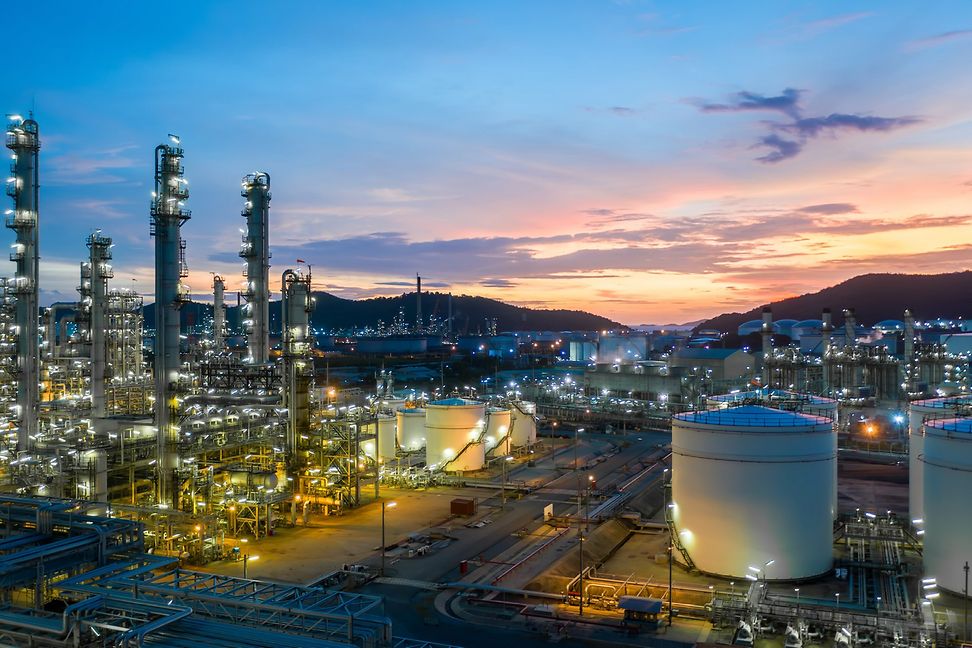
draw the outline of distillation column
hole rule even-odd
[[[244,311],[244,326],[247,337],[248,361],[254,364],[266,364],[269,359],[269,278],[270,258],[268,225],[269,221],[270,187],[270,175],[264,172],[257,172],[243,177],[241,195],[247,199],[241,214],[246,220],[246,232],[243,237],[240,255],[245,261],[246,287],[242,294],[247,302]]]
[[[12,177],[7,180],[7,194],[13,198],[14,209],[6,215],[5,225],[16,232],[16,240],[9,258],[16,263],[14,290],[16,297],[17,357],[18,361],[17,414],[18,421],[17,450],[21,452],[28,451],[33,447],[38,428],[39,374],[38,353],[39,333],[38,277],[39,255],[39,234],[38,219],[39,197],[39,167],[38,163],[40,144],[38,123],[32,119],[22,120],[17,116],[6,130],[6,146],[13,152]]]
[[[417,334],[421,335],[423,332],[422,298],[421,278],[417,273],[416,278],[416,285],[417,289],[416,296],[416,326],[415,330]]]
[[[830,392],[831,386],[830,366],[828,360],[831,353],[833,328],[832,319],[832,313],[830,308],[824,308],[822,314],[822,324],[821,328],[822,340],[822,364],[823,392],[826,396]]]
[[[772,312],[770,308],[766,307],[762,312],[761,342],[762,346],[761,359],[762,368],[761,366],[762,375],[761,384],[765,387],[770,387],[771,373],[767,360],[772,354],[772,335],[773,331],[772,318]]]
[[[220,275],[216,274],[213,279],[213,295],[214,299],[213,314],[213,349],[217,354],[225,350],[226,326],[225,320],[226,314],[226,308],[224,300],[225,286],[224,280]]]
[[[189,195],[182,165],[183,152],[181,148],[163,144],[155,148],[155,189],[151,212],[151,234],[155,239],[155,276],[156,328],[154,373],[155,395],[155,420],[157,428],[157,469],[158,473],[157,504],[175,506],[174,472],[178,468],[179,458],[177,445],[179,433],[177,387],[180,370],[180,308],[185,299],[185,293],[180,279],[187,275],[184,257],[185,244],[181,237],[181,226],[190,216],[190,212],[182,207]]]
[[[285,394],[285,405],[288,409],[288,421],[286,442],[290,476],[296,477],[298,454],[298,440],[301,434],[306,434],[309,426],[309,395],[313,361],[310,355],[312,344],[309,315],[313,310],[313,300],[311,296],[311,275],[288,269],[282,275],[282,303],[281,307],[282,321],[282,350],[286,375]]]
[[[914,390],[914,369],[915,365],[914,361],[915,357],[914,353],[915,323],[914,317],[910,309],[906,309],[904,313],[903,356],[901,365],[903,374],[901,387],[905,394],[906,399],[908,394]]]
[[[90,278],[90,305],[89,330],[91,373],[91,417],[102,418],[106,416],[106,395],[105,391],[106,373],[106,354],[105,343],[107,327],[108,283],[113,274],[109,261],[111,257],[112,239],[95,232],[86,239],[90,254],[89,258]]]

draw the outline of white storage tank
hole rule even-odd
[[[739,578],[751,573],[750,566],[764,569],[767,580],[787,580],[808,578],[828,572],[832,566],[832,505],[835,489],[836,435],[830,418],[750,405],[725,409],[686,413],[673,416],[672,514],[681,540],[697,567],[708,574]]]
[[[920,460],[923,450],[924,423],[929,420],[936,419],[951,418],[961,411],[966,411],[972,408],[972,396],[967,395],[945,398],[938,398],[914,401],[909,404],[909,515],[913,521],[923,519],[923,465]]]
[[[426,410],[421,408],[401,408],[396,413],[396,422],[398,445],[405,451],[415,451],[426,446],[425,424]]]
[[[487,409],[486,426],[486,432],[484,437],[486,456],[501,456],[509,454],[511,449],[510,432],[512,417],[512,410],[496,407],[491,407]]]
[[[972,417],[928,420],[924,426],[923,451],[920,460],[923,468],[924,518],[923,555],[925,577],[935,577],[940,587],[960,595],[965,587],[963,566],[972,559],[972,504],[968,495],[972,490]]]
[[[450,398],[428,403],[426,407],[425,429],[426,445],[426,463],[429,468],[451,472],[477,470],[482,469],[485,464],[485,448],[483,439],[485,432],[485,403],[459,398]]]
[[[535,403],[527,401],[516,401],[512,403],[512,415],[511,442],[514,447],[520,447],[535,444],[537,437],[536,423],[535,416],[536,408]]]
[[[396,429],[396,417],[384,414],[379,414],[377,422],[378,444],[378,449],[381,460],[386,461],[395,459],[397,454]]]

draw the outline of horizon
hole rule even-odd
[[[712,3],[673,7],[632,0],[612,3],[565,2],[462,4],[439,2],[361,5],[311,2],[281,13],[244,2],[229,8],[170,2],[173,24],[162,25],[150,7],[115,3],[94,7],[39,3],[37,28],[8,32],[9,51],[30,52],[0,93],[5,113],[34,113],[41,129],[41,303],[75,298],[85,237],[97,228],[114,239],[115,287],[131,286],[151,297],[154,272],[148,213],[153,148],[171,133],[181,135],[193,217],[183,228],[193,296],[207,296],[213,271],[226,277],[228,292],[241,284],[239,178],[257,169],[271,173],[271,278],[301,257],[314,266],[315,288],[348,299],[399,295],[421,274],[425,288],[486,297],[530,308],[583,310],[627,325],[691,322],[811,292],[872,272],[931,274],[966,269],[972,220],[969,210],[972,102],[963,71],[972,49],[972,7],[966,4],[848,6],[837,2],[735,7]]]

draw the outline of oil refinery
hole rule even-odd
[[[191,218],[185,154],[177,135],[155,148],[149,227],[154,246],[154,307],[147,311],[141,294],[113,285],[113,240],[107,230],[90,232],[79,268],[77,300],[40,305],[41,132],[35,119],[14,118],[5,133],[12,159],[5,224],[13,231],[13,276],[0,282],[0,413],[1,643],[21,646],[193,645],[410,647],[546,641],[696,644],[942,647],[968,638],[967,600],[972,512],[965,489],[972,486],[972,405],[963,357],[939,342],[923,342],[912,314],[862,333],[850,307],[838,332],[827,309],[819,320],[773,320],[770,309],[736,333],[761,339],[760,352],[628,332],[498,333],[494,320],[480,336],[454,336],[451,294],[445,319],[423,313],[421,278],[417,276],[414,327],[401,320],[345,344],[375,380],[364,390],[332,380],[329,355],[321,353],[312,323],[316,305],[311,265],[301,262],[271,275],[271,176],[261,170],[241,177],[241,344],[232,343],[226,298],[237,279],[214,273],[208,335],[187,340],[181,312],[189,301],[186,224]],[[417,357],[439,370],[437,389],[395,389],[398,356]],[[474,380],[445,384],[445,362],[466,353]],[[279,291],[279,318],[274,324],[270,298]]]

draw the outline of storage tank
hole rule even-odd
[[[923,448],[924,423],[929,420],[951,418],[960,413],[967,413],[972,407],[972,395],[940,398],[912,401],[909,406],[909,515],[912,520],[923,519],[923,465],[920,460]]]
[[[431,469],[445,470],[450,472],[477,470],[482,469],[485,464],[485,446],[483,440],[485,429],[485,403],[459,398],[450,398],[431,402],[426,407],[425,429],[426,445],[426,464]]]
[[[416,451],[426,446],[425,422],[426,410],[421,408],[400,408],[396,413],[396,423],[398,444],[405,451]]]
[[[512,417],[512,410],[496,407],[490,407],[487,412],[486,425],[486,432],[484,438],[487,457],[508,455],[511,449],[510,432]]]
[[[531,445],[536,442],[537,436],[535,414],[536,408],[535,403],[527,401],[514,401],[511,408],[512,414],[511,442],[514,447],[519,447]]]
[[[685,413],[673,416],[672,515],[683,546],[701,572],[728,577],[744,578],[751,566],[765,569],[768,581],[809,578],[829,571],[832,566],[832,505],[835,489],[836,435],[830,418],[750,405],[725,409]]]
[[[972,503],[967,496],[972,490],[972,418],[931,419],[924,424],[923,450],[920,460],[923,469],[924,519],[923,554],[925,577],[935,577],[940,587],[960,595],[965,587],[963,566],[971,559],[970,539],[972,535]]]
[[[383,461],[394,460],[397,454],[396,431],[396,417],[383,414],[379,414],[377,421],[378,445],[379,455]]]

